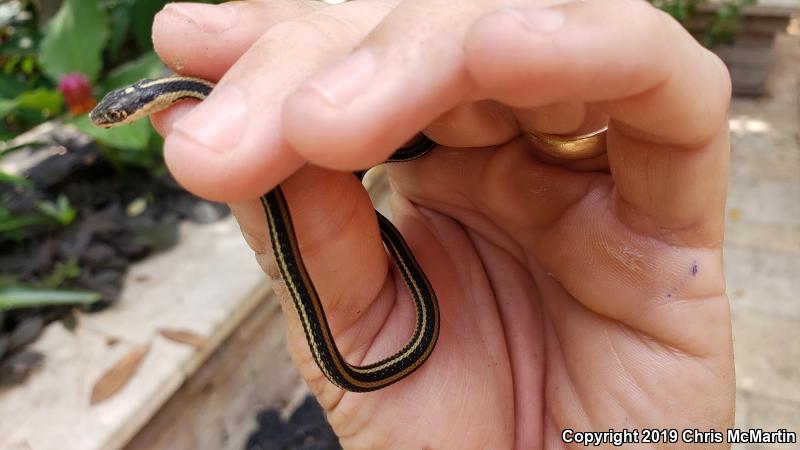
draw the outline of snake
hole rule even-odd
[[[375,211],[378,225],[385,249],[397,268],[414,304],[416,315],[413,331],[405,345],[394,354],[371,364],[355,365],[348,363],[336,345],[320,297],[303,261],[289,206],[280,185],[260,197],[265,216],[272,249],[281,277],[291,297],[312,356],[323,375],[336,386],[349,392],[369,392],[384,388],[410,375],[424,363],[432,353],[438,339],[440,324],[439,305],[433,288],[402,235],[386,217]],[[131,123],[150,114],[160,111],[183,99],[204,100],[214,89],[215,84],[204,79],[180,76],[171,76],[157,79],[145,79],[107,93],[89,114],[90,121],[98,127],[109,128]],[[420,135],[413,143],[394,152],[385,162],[401,162],[414,160],[428,153],[436,144],[424,134]],[[353,173],[362,182],[366,170]]]

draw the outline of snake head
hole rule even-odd
[[[152,109],[153,98],[158,95],[158,91],[147,87],[155,80],[143,79],[134,84],[108,92],[89,114],[90,121],[97,127],[108,128],[130,123],[150,113]]]
[[[134,120],[131,116],[139,107],[136,102],[136,98],[132,98],[129,93],[125,93],[132,88],[125,88],[114,90],[105,95],[102,99],[89,114],[90,121],[96,126],[104,128],[108,128],[128,123]]]
[[[165,109],[180,100],[188,98],[202,100],[210,93],[214,86],[210,81],[189,77],[176,76],[158,79],[143,79],[129,86],[114,90],[108,93],[89,114],[90,119],[95,126],[107,128],[129,123],[145,116]]]

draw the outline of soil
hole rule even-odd
[[[320,406],[312,396],[307,396],[304,401],[292,414],[287,421],[281,419],[279,409],[271,408],[260,412],[257,417],[259,427],[249,438],[245,447],[246,450],[342,450],[336,436],[328,423]]]
[[[3,206],[12,217],[37,217],[39,222],[10,231],[0,231],[0,288],[16,286],[92,291],[100,294],[100,300],[82,309],[96,311],[111,306],[118,298],[128,266],[154,252],[170,248],[178,240],[178,224],[183,220],[205,223],[219,220],[228,214],[227,206],[201,200],[184,191],[163,168],[120,167],[119,163],[112,164],[105,152],[88,138],[68,129],[53,128],[35,140],[46,144],[31,145],[3,158],[3,163],[26,167],[21,173],[32,184],[27,186],[0,183],[0,216]],[[24,349],[36,339],[46,324],[54,320],[63,320],[69,329],[74,325],[73,306],[28,308],[0,311],[0,385],[19,382],[42,363],[42,356]],[[75,219],[66,225],[45,217],[41,212],[43,203],[59,204],[59,195],[68,199],[67,208],[75,211]]]

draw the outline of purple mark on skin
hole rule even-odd
[[[691,267],[691,272],[693,276],[697,276],[696,275],[698,272],[698,266],[696,261],[693,261]]]
[[[670,293],[668,293],[667,297],[670,298],[672,297],[672,294]]]

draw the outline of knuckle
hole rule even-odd
[[[328,13],[318,13],[313,15],[284,21],[273,26],[263,34],[259,40],[253,45],[252,52],[261,55],[270,55],[270,59],[285,60],[290,60],[295,68],[302,68],[317,67],[321,61],[327,61],[341,55],[352,47],[346,44],[351,41],[350,37],[355,31],[355,25],[344,19],[332,16]]]
[[[616,5],[615,9],[619,11],[624,11],[624,23],[626,27],[630,27],[630,34],[642,44],[649,46],[655,46],[652,48],[662,49],[669,39],[664,39],[665,36],[669,36],[674,34],[675,26],[681,27],[669,14],[655,7],[651,3],[641,0],[615,0]]]
[[[633,23],[642,31],[641,35],[649,37],[647,43],[663,50],[668,50],[670,39],[665,39],[666,36],[674,36],[676,29],[681,27],[679,23],[671,16],[667,13],[653,6],[648,2],[637,1],[630,2],[636,4],[636,14]]]
[[[308,43],[321,44],[334,43],[334,37],[353,30],[353,25],[342,19],[328,13],[320,12],[320,13],[309,16],[288,20],[275,25],[266,32],[264,36],[266,41],[281,43],[285,44],[290,41],[294,46],[298,43]]]
[[[712,106],[711,114],[713,114],[713,123],[720,123],[727,122],[732,93],[732,83],[730,73],[725,63],[716,54],[709,50],[701,47],[705,59],[708,63],[706,68],[708,80],[707,85],[711,88],[709,94],[709,99]]]
[[[706,56],[711,61],[712,70],[716,72],[715,76],[718,78],[717,86],[719,86],[720,92],[723,102],[726,106],[726,111],[732,95],[732,82],[730,73],[728,67],[718,55],[711,51],[703,47],[702,49]]]

